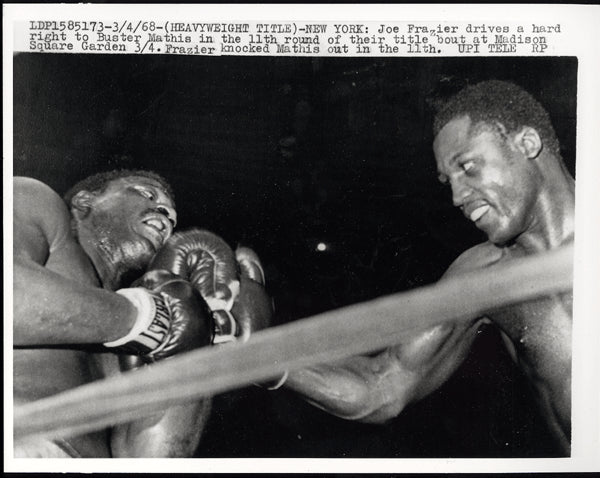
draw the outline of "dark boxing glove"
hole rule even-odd
[[[264,289],[265,275],[258,256],[249,248],[241,247],[236,250],[235,254],[224,240],[210,231],[198,229],[175,233],[151,261],[150,268],[158,270],[168,270],[188,281],[198,290],[212,311],[215,324],[214,343],[218,344],[238,340],[247,340],[252,332],[269,326],[273,315],[272,302]]]
[[[154,269],[163,269],[168,270],[190,282],[201,295],[208,305],[212,312],[214,323],[214,343],[233,342],[240,333],[240,329],[232,313],[232,308],[240,292],[240,283],[238,275],[238,268],[233,251],[223,239],[209,231],[197,229],[187,231],[174,234],[152,260],[150,267]]]
[[[241,333],[239,337],[243,340],[247,340],[253,332],[270,326],[274,309],[272,300],[265,291],[265,274],[259,258],[252,249],[244,247],[238,247],[235,252],[236,258],[240,271],[240,293],[232,309],[233,314],[240,325]],[[287,371],[281,375],[259,385],[270,390],[279,389],[285,382],[288,375]]]
[[[265,275],[260,260],[256,254],[252,249],[244,247],[237,247],[235,254],[236,259],[240,272],[240,291],[237,299],[234,303],[232,310],[234,316],[239,324],[240,332],[238,335],[244,341],[248,339],[252,332],[266,328],[270,326],[273,314],[273,308],[272,301],[265,290]]]
[[[135,287],[116,291],[127,298],[135,305],[138,312],[136,323],[128,335],[116,341],[105,343],[106,347],[117,347],[125,353],[144,356],[145,361],[160,360],[172,355],[210,344],[212,337],[212,317],[204,300],[192,285],[169,271],[163,270],[151,270],[135,283]]]

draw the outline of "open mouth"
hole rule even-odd
[[[170,235],[170,227],[167,220],[162,218],[163,217],[153,215],[143,220],[142,222],[144,226],[144,237],[151,241],[155,248],[157,249],[161,247]]]
[[[484,205],[480,206],[471,211],[469,215],[469,219],[474,222],[476,222],[480,219],[489,211],[490,207],[487,203]]]

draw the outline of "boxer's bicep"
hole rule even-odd
[[[409,333],[399,330],[398,345],[391,347],[381,356],[380,360],[386,360],[388,364],[387,385],[382,391],[389,399],[381,399],[382,409],[391,408],[386,412],[387,416],[396,414],[408,404],[419,400],[436,390],[452,375],[465,359],[482,324],[491,322],[487,317],[470,317],[466,316],[454,322],[446,322],[417,333]],[[441,280],[444,280],[467,271],[481,268],[497,262],[500,258],[498,250],[493,244],[484,243],[467,250],[456,259],[446,272]],[[458,296],[455,300],[462,300]],[[398,397],[396,401],[392,397]]]
[[[439,342],[435,344],[430,344],[429,355],[423,355],[422,366],[414,369],[416,376],[415,384],[408,402],[420,400],[437,389],[450,378],[466,358],[479,329],[484,319],[479,319],[466,323],[450,324],[446,326],[438,326]]]
[[[381,423],[393,418],[402,412],[406,406],[423,398],[437,389],[449,378],[465,359],[479,326],[479,320],[466,325],[447,324],[435,327],[409,338],[405,337],[401,344],[387,349],[372,359],[371,369],[377,379],[371,379],[371,388],[370,411],[360,418],[361,421],[371,423]]]
[[[469,323],[449,324],[432,328],[417,334],[405,332],[398,337],[399,344],[369,356],[356,356],[338,362],[316,366],[291,372],[285,386],[295,391],[312,404],[338,417],[370,423],[383,423],[397,416],[410,403],[420,399],[437,388],[448,379],[465,358],[476,334],[480,320]]]
[[[450,377],[466,357],[483,319],[467,317],[455,323],[448,323],[416,332],[399,327],[394,337],[396,345],[374,355],[353,357],[337,363],[317,366],[291,372],[285,386],[297,392],[314,405],[330,413],[343,418],[372,423],[382,423],[398,415],[409,403],[419,400],[436,389]],[[494,245],[485,244],[468,250],[458,258],[443,277],[449,277],[462,271],[481,267],[497,259]]]

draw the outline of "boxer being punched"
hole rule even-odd
[[[574,234],[574,182],[562,160],[558,142],[547,113],[531,95],[509,82],[488,81],[466,88],[450,100],[437,114],[434,125],[434,151],[440,180],[451,188],[453,202],[473,224],[487,235],[488,241],[471,248],[458,257],[446,273],[445,277],[464,271],[481,268],[572,243]],[[479,328],[485,321],[498,327],[512,356],[529,379],[541,410],[562,452],[567,456],[570,447],[571,367],[572,292],[534,300],[491,313],[486,317],[468,317],[456,323],[446,323],[415,335],[408,335],[397,345],[372,356],[359,356],[340,362],[291,373],[286,384],[317,406],[340,417],[374,423],[383,422],[397,415],[409,404],[437,389],[457,368],[465,358]]]
[[[171,236],[176,223],[176,213],[170,187],[156,174],[144,171],[114,171],[93,176],[78,184],[62,199],[42,182],[28,178],[14,178],[14,399],[17,404],[55,394],[122,371],[212,343],[215,332],[212,314],[202,294],[208,299],[217,292],[200,289],[191,279],[201,282],[203,274],[213,274],[224,260],[213,248],[214,237],[200,232],[185,238]],[[15,457],[190,457],[196,449],[209,409],[209,399],[184,406],[176,406],[142,420],[65,440],[42,440],[15,443]],[[208,248],[209,266],[200,271],[188,270],[183,274],[172,261],[175,256],[186,263],[185,250],[201,256],[203,248]],[[241,299],[251,292],[245,291],[230,299],[231,306],[264,323],[269,322],[269,310],[256,314],[255,304],[263,305],[266,300],[253,298],[252,304],[240,304]],[[230,338],[240,335],[223,327],[215,331]],[[259,284],[249,284],[253,292],[265,295]],[[213,284],[219,279],[211,277],[204,281]],[[247,285],[248,279],[241,279],[242,286]]]

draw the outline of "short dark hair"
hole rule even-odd
[[[448,122],[457,117],[468,115],[473,124],[499,122],[506,128],[507,132],[513,132],[524,126],[531,126],[537,130],[545,146],[555,155],[560,157],[560,146],[548,113],[536,99],[525,90],[511,82],[495,80],[489,80],[466,87],[448,100],[435,115],[433,131],[435,137]]]
[[[119,169],[99,173],[89,176],[80,181],[67,191],[63,198],[70,209],[72,198],[79,192],[83,190],[101,193],[105,190],[109,182],[119,178],[136,177],[144,177],[154,180],[159,183],[174,203],[174,195],[171,187],[167,181],[161,176],[153,171],[145,170],[137,170]]]

